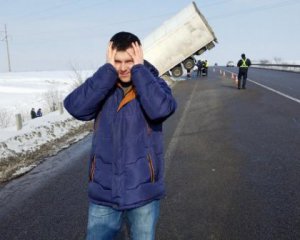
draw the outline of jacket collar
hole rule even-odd
[[[130,86],[128,90],[126,92],[123,99],[121,101],[118,107],[117,111],[118,113],[120,109],[125,105],[131,101],[136,98],[136,91],[134,87],[132,86]],[[121,88],[122,88],[120,83],[117,83],[117,86]]]
[[[117,112],[125,105],[131,101],[136,98],[137,94],[136,95],[136,91],[133,85],[132,85],[129,90],[125,93],[124,97],[120,103],[118,107]],[[158,77],[159,74],[157,69],[150,63],[146,60],[144,60],[144,64],[147,69],[156,77]],[[117,86],[121,88],[122,88],[121,84],[118,81]]]

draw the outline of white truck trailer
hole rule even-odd
[[[187,70],[191,70],[195,65],[195,55],[199,55],[208,50],[214,47],[217,40],[214,33],[205,18],[200,12],[194,2],[188,5],[188,6],[172,17],[151,33],[142,41],[144,52],[144,58],[154,65],[159,71],[159,75],[170,74],[175,77],[180,77],[183,73],[183,67]]]

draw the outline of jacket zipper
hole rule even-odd
[[[149,125],[146,119],[145,121],[146,123],[147,135],[150,135],[152,131],[152,130]]]
[[[150,180],[153,184],[155,181],[155,173],[153,165],[153,162],[151,157],[149,153],[147,156],[149,166],[150,174]]]

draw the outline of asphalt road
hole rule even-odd
[[[295,72],[276,71],[254,68],[250,68],[249,71],[249,82],[261,84],[276,91],[280,91],[282,93],[287,94],[291,97],[295,98],[300,99],[300,74]],[[224,67],[220,69],[230,72],[238,73],[238,69],[237,67],[233,68]]]
[[[222,76],[218,69],[210,69],[208,77],[198,78],[179,82],[172,88],[178,103],[178,110],[164,125],[165,135],[167,198],[162,202],[161,213],[157,231],[157,240],[194,239],[250,240],[257,239],[300,239],[300,147],[300,103],[255,83],[259,83],[298,99],[300,91],[300,74],[274,71],[251,69],[246,90],[237,90],[234,82],[229,74]],[[91,137],[87,138],[47,160],[28,174],[0,188],[0,239],[14,240],[55,239],[84,239],[88,204],[86,195],[87,175],[87,161]],[[226,70],[236,71],[235,67]]]

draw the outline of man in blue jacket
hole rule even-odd
[[[90,159],[88,192],[90,203],[88,220],[87,239],[112,239],[118,232],[122,224],[123,217],[127,218],[130,228],[131,239],[141,240],[155,239],[155,229],[159,214],[159,202],[165,196],[162,123],[176,110],[176,102],[172,95],[171,90],[163,79],[159,78],[158,71],[149,63],[143,59],[143,52],[140,40],[134,34],[126,32],[119,32],[111,38],[107,51],[107,63],[102,66],[80,86],[68,95],[64,101],[64,105],[68,112],[77,119],[85,121],[94,120],[94,132]]]

